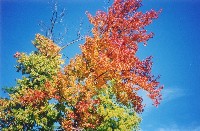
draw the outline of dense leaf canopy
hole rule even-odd
[[[138,44],[147,42],[153,35],[153,33],[148,33],[144,28],[150,24],[152,20],[157,18],[159,13],[153,10],[143,13],[136,10],[142,5],[140,0],[115,0],[113,4],[108,10],[108,12],[98,11],[95,16],[87,13],[90,22],[93,26],[92,31],[92,36],[86,36],[85,42],[81,47],[81,54],[77,55],[71,59],[69,64],[65,66],[61,52],[62,48],[57,45],[51,40],[42,35],[37,34],[33,43],[37,50],[29,54],[17,52],[14,56],[18,61],[16,67],[18,72],[22,72],[23,76],[22,79],[18,79],[15,87],[6,89],[10,97],[9,99],[0,99],[0,128],[4,130],[52,130],[58,128],[64,130],[80,129],[89,130],[137,130],[141,120],[137,114],[143,112],[144,106],[142,102],[142,98],[138,93],[139,90],[144,90],[156,106],[160,103],[162,87],[157,80],[151,73],[152,57],[148,57],[144,60],[140,60],[136,55],[138,48]],[[55,127],[57,122],[60,127]]]

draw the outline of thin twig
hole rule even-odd
[[[80,41],[81,40],[85,39],[85,36],[81,36],[81,37],[66,44],[67,45],[62,46],[60,50],[62,50],[68,46],[75,43],[76,42]]]

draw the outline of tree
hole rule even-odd
[[[153,33],[148,33],[144,28],[150,24],[152,20],[157,18],[160,11],[151,10],[145,13],[137,11],[141,4],[141,0],[115,0],[113,4],[108,10],[108,12],[98,11],[95,16],[87,13],[90,22],[93,26],[92,31],[92,36],[85,36],[85,42],[81,47],[81,53],[71,60],[68,65],[64,65],[61,52],[63,48],[56,45],[54,41],[38,33],[33,43],[37,50],[29,54],[21,53],[18,52],[13,56],[17,58],[17,71],[23,74],[22,79],[17,80],[17,85],[13,88],[6,89],[10,97],[9,99],[0,99],[0,124],[2,130],[52,130],[56,128],[54,123],[59,123],[61,130],[71,130],[75,129],[86,130],[137,130],[141,120],[138,114],[143,112],[144,106],[142,102],[142,98],[138,94],[138,90],[145,90],[149,98],[153,100],[155,106],[159,105],[161,98],[161,91],[163,88],[151,73],[152,61],[152,56],[148,57],[144,60],[140,60],[136,55],[138,48],[138,44],[142,43],[146,44],[149,39],[153,37]]]

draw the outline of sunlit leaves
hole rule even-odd
[[[39,34],[36,34],[36,39],[33,43],[35,46],[39,51],[42,55],[49,57],[56,57],[54,56],[58,55],[59,51],[60,51],[60,47],[58,46],[54,43],[53,42],[53,41]]]
[[[2,129],[15,130],[31,130],[35,129],[44,130],[51,130],[55,129],[54,124],[59,122],[60,129],[67,130],[79,129],[88,130],[138,130],[141,119],[139,118],[138,113],[142,113],[144,109],[143,99],[139,95],[138,91],[145,90],[155,106],[159,105],[161,98],[161,92],[163,88],[158,81],[158,77],[154,77],[151,72],[152,62],[152,56],[148,57],[141,61],[136,55],[139,47],[138,44],[142,43],[146,46],[147,41],[154,36],[152,32],[148,33],[145,29],[146,26],[152,23],[152,20],[157,18],[160,12],[152,10],[143,13],[136,10],[142,5],[140,0],[115,0],[113,4],[108,10],[108,12],[98,11],[94,17],[87,12],[88,19],[93,26],[92,31],[93,36],[87,36],[83,45],[81,45],[81,53],[70,60],[69,64],[62,66],[64,62],[60,51],[63,50],[51,40],[37,33],[33,43],[37,50],[29,54],[17,52],[14,56],[17,60],[17,71],[22,72],[23,78],[17,80],[17,85],[12,89],[7,89],[10,99],[0,99],[0,124]]]
[[[38,127],[38,129],[48,130],[52,130],[54,124],[57,120],[59,115],[60,115],[56,108],[56,104],[50,104],[48,101],[52,99],[60,100],[59,91],[57,87],[56,78],[58,73],[61,69],[61,64],[64,62],[61,58],[61,54],[59,54],[59,47],[50,40],[41,35],[37,34],[36,36],[36,40],[34,43],[38,50],[30,54],[20,53],[17,52],[14,56],[17,58],[18,65],[16,67],[18,72],[21,71],[23,76],[22,79],[18,79],[16,87],[14,87],[12,92],[7,92],[10,93],[10,100],[1,100],[1,109],[0,107],[1,115],[1,129],[18,130],[24,130],[33,129],[33,127]]]
[[[157,18],[160,11],[157,12],[153,10],[147,11],[145,14],[136,10],[141,6],[141,1],[131,0],[115,0],[114,4],[110,7],[108,12],[98,11],[95,16],[90,15],[92,14],[87,13],[90,21],[93,25],[93,37],[88,37],[85,43],[82,47],[83,56],[86,60],[90,61],[91,65],[96,69],[94,74],[99,74],[96,76],[101,76],[101,80],[104,79],[114,78],[116,81],[115,89],[114,90],[118,99],[126,103],[130,101],[132,102],[137,112],[143,112],[142,98],[137,95],[137,91],[141,89],[147,91],[149,96],[157,107],[161,98],[160,92],[163,87],[159,87],[159,83],[151,74],[151,70],[152,62],[150,57],[142,61],[137,58],[136,53],[138,49],[138,44],[142,42],[145,46],[149,39],[153,37],[153,33],[148,34],[144,27],[152,23],[152,20]],[[134,85],[138,89],[133,88]],[[105,74],[102,72],[106,72]]]
[[[112,129],[119,130],[130,130],[137,129],[140,121],[140,119],[136,114],[131,105],[130,103],[129,106],[126,106],[121,103],[117,100],[115,95],[113,91],[112,90],[113,87],[112,86],[108,86],[108,88],[102,90],[98,96],[101,102],[101,103],[97,110],[100,115],[103,119],[103,120],[99,127],[97,128],[100,130],[114,130]]]

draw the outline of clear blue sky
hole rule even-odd
[[[200,48],[200,7],[200,1],[196,0],[161,0],[143,0],[143,6],[140,10],[145,11],[153,8],[154,9],[158,10],[162,7],[163,11],[159,18],[152,23],[147,29],[154,32],[155,34],[154,38],[149,41],[148,46],[145,47],[141,46],[137,55],[142,59],[150,55],[154,56],[153,73],[156,75],[160,74],[161,76],[160,82],[165,86],[163,93],[163,100],[158,108],[151,106],[151,101],[144,97],[144,101],[147,105],[143,114],[142,113],[143,120],[141,124],[141,129],[144,131],[199,131],[200,129],[200,56],[199,52]],[[15,86],[15,78],[20,78],[20,74],[16,72],[15,66],[17,61],[13,58],[13,54],[17,51],[30,53],[34,48],[30,41],[33,40],[36,33],[40,32],[39,21],[42,20],[47,22],[51,15],[50,8],[47,0],[39,1],[41,0],[20,0],[1,0],[0,5],[1,5],[0,34],[0,87],[11,86]],[[66,40],[68,42],[74,39],[79,28],[80,19],[83,18],[83,28],[87,28],[89,24],[85,15],[85,11],[87,10],[94,14],[96,10],[100,9],[101,11],[106,6],[103,0],[67,0],[59,1],[61,7],[65,8],[67,13],[65,16],[64,23],[68,30]],[[79,53],[78,44],[85,42],[84,41],[75,44],[63,52],[67,57],[72,57],[77,53]],[[82,29],[83,35],[88,29]],[[1,96],[5,96],[5,94],[0,90]]]

